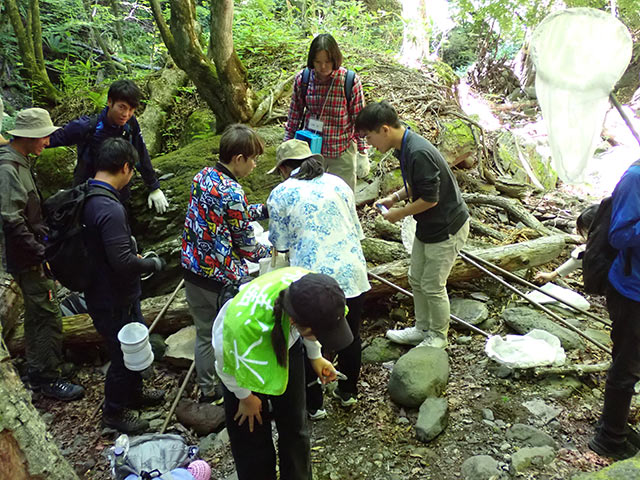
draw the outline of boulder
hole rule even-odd
[[[61,189],[71,188],[73,181],[73,173],[77,160],[76,147],[46,148],[38,158],[34,169],[38,186],[42,194],[45,199],[49,197]]]
[[[629,459],[621,461],[618,461],[607,467],[595,472],[583,473],[578,474],[571,477],[571,480],[627,480],[640,478],[640,456],[635,456]]]
[[[447,384],[450,370],[448,354],[443,350],[431,347],[418,347],[412,349],[397,361],[391,374],[388,388],[392,400],[402,406],[413,408],[420,406],[428,397],[437,397],[443,392]]]
[[[216,132],[215,131],[215,127],[216,121],[215,116],[211,110],[207,108],[199,108],[192,112],[187,119],[180,137],[180,146],[183,147],[189,144],[193,141]]]
[[[511,470],[514,475],[519,474],[534,466],[539,468],[552,462],[555,457],[555,451],[552,447],[546,446],[541,447],[526,447],[514,452],[511,458]]]
[[[442,122],[441,127],[440,135],[437,142],[437,148],[450,166],[460,165],[469,168],[475,163],[475,153],[477,150],[476,141],[473,133],[469,125],[460,119],[454,118],[455,119]]]
[[[544,330],[558,337],[564,349],[569,350],[584,349],[584,343],[579,335],[572,331],[559,325],[550,319],[547,315],[527,307],[512,307],[504,310],[501,316],[505,323],[519,334],[524,335],[536,328]]]
[[[164,358],[173,364],[180,366],[189,366],[194,359],[194,352],[196,333],[195,326],[192,325],[184,328],[169,336],[165,341],[167,348],[166,347]]]
[[[500,475],[499,464],[495,459],[488,455],[479,455],[468,458],[464,461],[461,467],[461,472],[464,480],[492,480],[496,478],[496,476]]]
[[[416,435],[419,440],[426,443],[434,439],[446,428],[448,421],[448,404],[446,398],[427,398],[420,407],[418,419],[416,425]]]
[[[530,447],[537,447],[548,446],[557,449],[557,445],[554,439],[548,434],[531,426],[523,424],[515,424],[507,430],[506,437],[511,443],[521,446]]]
[[[207,403],[198,403],[192,400],[186,399],[182,399],[179,403],[176,409],[176,416],[179,422],[188,428],[192,428],[199,436],[204,436],[220,430],[225,425],[225,415],[223,407],[214,405]]]
[[[385,338],[379,337],[375,337],[371,342],[362,352],[362,364],[370,364],[383,363],[389,361],[394,361],[402,356],[404,352],[404,348],[392,342]]]
[[[489,315],[489,312],[484,302],[477,301],[477,300],[455,297],[450,299],[450,306],[451,314],[459,318],[472,325],[478,325],[487,319]],[[456,322],[452,322],[452,326],[458,330],[468,330],[465,326]]]

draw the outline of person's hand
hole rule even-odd
[[[314,371],[318,376],[322,384],[326,384],[333,381],[337,378],[337,373],[332,363],[326,359],[322,357],[315,359],[310,359],[311,365]]]
[[[156,189],[149,194],[148,199],[148,208],[155,208],[156,212],[160,214],[165,213],[168,207],[168,202],[164,194],[160,189]]]
[[[367,153],[362,153],[358,152],[356,155],[356,172],[357,178],[364,178],[369,175],[370,171],[370,162]]]
[[[387,197],[382,198],[375,201],[374,204],[379,204],[384,206],[388,209],[390,209],[396,202],[396,201],[395,197],[391,196],[387,196]]]
[[[252,393],[247,397],[240,400],[237,412],[233,420],[239,420],[237,425],[241,426],[247,418],[250,432],[253,432],[254,422],[256,419],[261,426],[262,424],[262,416],[261,418],[262,403],[261,399]]]
[[[384,218],[388,221],[392,223],[395,223],[405,217],[406,216],[402,213],[402,209],[398,208],[394,208],[383,214],[382,214]]]
[[[555,272],[539,272],[535,275],[534,280],[535,283],[540,284],[545,284],[556,279],[558,276],[557,272],[553,271]]]
[[[155,272],[159,272],[165,269],[166,265],[166,261],[163,258],[159,257],[154,257],[150,258],[154,261],[154,268]]]

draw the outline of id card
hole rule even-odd
[[[317,119],[310,118],[308,122],[308,129],[312,131],[314,131],[320,133],[323,131],[323,122]]]

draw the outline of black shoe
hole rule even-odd
[[[213,405],[221,405],[224,401],[224,392],[222,384],[219,383],[214,386],[214,393],[211,395],[205,395],[201,394],[198,400],[199,403],[209,403]]]
[[[130,407],[135,409],[140,408],[155,406],[161,405],[164,401],[166,391],[158,389],[146,389],[145,387],[139,397],[135,399],[131,402]]]
[[[604,457],[608,457],[617,460],[622,460],[630,458],[634,456],[638,453],[638,448],[632,445],[628,440],[619,445],[615,445],[604,442],[600,440],[595,436],[588,443],[589,448],[599,455]]]
[[[85,390],[82,386],[71,383],[61,379],[58,379],[50,383],[44,383],[40,384],[40,390],[43,395],[49,397],[64,401],[71,401],[79,399],[84,396]]]
[[[630,424],[627,424],[624,430],[626,436],[626,440],[632,445],[640,450],[640,432],[636,431]],[[599,419],[596,424],[595,431],[596,429],[596,437],[599,432],[602,426],[602,421],[603,420]]]
[[[140,419],[137,414],[130,410],[126,409],[122,411],[114,414],[103,414],[102,419],[103,426],[109,427],[124,433],[133,434],[141,433],[149,428],[149,423],[145,420]]]

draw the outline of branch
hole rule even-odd
[[[292,84],[295,74],[294,74],[279,83],[266,97],[262,99],[250,121],[250,125],[255,126],[259,125],[264,118],[269,118],[267,114],[271,112],[273,104],[284,95]]]
[[[167,48],[172,55],[175,51],[175,41],[173,36],[164,18],[162,13],[162,9],[160,5],[159,0],[149,0],[154,18],[159,31]]]

